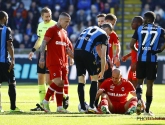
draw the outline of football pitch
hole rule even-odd
[[[50,101],[50,105],[51,113],[37,112],[31,112],[30,110],[31,108],[35,108],[35,104],[39,102],[38,95],[38,90],[37,83],[34,85],[26,83],[21,84],[20,82],[18,85],[17,83],[17,105],[20,109],[24,110],[24,113],[9,113],[9,107],[8,86],[3,84],[1,88],[2,102],[2,106],[5,111],[4,113],[0,113],[0,125],[114,125],[119,124],[121,125],[126,124],[124,125],[130,124],[130,125],[134,124],[136,125],[141,124],[145,125],[152,124],[165,124],[165,89],[165,85],[154,85],[154,93],[153,102],[151,106],[151,111],[155,114],[154,119],[155,120],[152,120],[148,117],[144,117],[142,113],[139,117],[135,114],[129,116],[125,115],[113,114],[103,114],[105,115],[97,114],[80,114],[78,111],[78,104],[79,104],[77,92],[77,85],[75,84],[71,84],[69,88],[69,91],[70,101],[68,110],[71,112],[68,114],[60,114],[56,113],[56,103]],[[89,102],[89,84],[85,86],[85,90],[86,102]],[[143,97],[145,101],[145,97],[146,85],[144,85]],[[142,118],[141,120],[139,119]]]

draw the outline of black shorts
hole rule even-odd
[[[15,78],[14,69],[13,69],[9,71],[9,69],[10,63],[0,63],[0,83],[4,82],[13,83],[15,82]]]
[[[46,74],[46,73],[49,74],[49,71],[47,67],[46,69],[46,50],[45,53],[45,65],[43,69],[39,67],[39,62],[40,56],[40,52],[39,52],[37,64],[37,73]]]
[[[74,59],[77,71],[77,75],[80,76],[81,76],[86,74],[86,70],[88,71],[89,75],[94,76],[92,75],[97,75],[97,67],[95,59],[95,56],[93,54],[83,50],[75,50],[74,53]]]
[[[103,82],[105,79],[113,77],[112,76],[112,68],[110,66],[110,62],[106,62],[108,63],[108,68],[104,73],[103,79],[100,79],[99,82]],[[99,74],[101,71],[101,64],[99,64],[101,63],[97,64],[97,73]]]
[[[147,80],[155,80],[157,75],[157,73],[158,63],[156,62],[142,62],[138,61],[137,63],[136,70],[136,75],[137,79],[142,79],[147,78]]]

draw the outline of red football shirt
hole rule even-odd
[[[69,41],[68,45],[71,50],[73,50],[73,47],[71,42],[68,38],[68,43]],[[68,65],[68,55],[66,55],[66,65]]]
[[[136,63],[137,61],[137,52],[133,50],[131,50],[131,63]],[[135,48],[138,49],[138,42],[135,43]]]
[[[113,47],[114,43],[115,45],[119,44],[119,39],[115,31],[112,31],[110,35],[108,36],[110,36],[109,43],[109,56],[111,59],[112,61],[113,57]]]
[[[68,46],[68,42],[69,40],[67,36],[67,32],[63,29],[57,27],[57,25],[56,25],[52,27],[51,27],[46,31],[45,38],[44,38],[47,42],[47,48],[46,65],[47,67],[55,65],[57,66],[57,65],[61,66],[65,66],[66,60],[66,46]]]
[[[111,78],[110,78],[106,80],[101,84],[101,85],[99,89],[105,90],[104,91],[108,96],[111,101],[123,103],[127,101],[127,99],[129,92],[131,92],[135,91],[135,89],[130,81],[127,80],[122,78],[121,80],[121,84],[118,85],[114,84]]]

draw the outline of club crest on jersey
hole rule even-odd
[[[114,91],[115,86],[113,85],[111,85],[110,88],[111,91]]]
[[[121,91],[124,91],[126,89],[123,87],[122,86]]]

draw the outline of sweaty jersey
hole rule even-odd
[[[83,30],[78,39],[76,42],[75,49],[83,50],[87,51],[91,53],[93,53],[96,46],[100,44],[102,44],[107,45],[108,43],[108,38],[105,31],[100,28],[97,26],[93,26],[89,27],[84,30]]]
[[[109,43],[109,56],[112,61],[113,57],[113,45],[118,45],[119,43],[119,39],[116,33],[114,31],[110,33],[112,34],[108,35],[110,36]]]
[[[10,41],[8,40],[12,41],[13,39],[12,38],[11,29],[10,28],[5,26],[6,25],[0,25],[0,62],[5,63],[10,62],[9,53],[7,49],[7,41]]]
[[[36,49],[38,49],[41,45],[44,38],[44,36],[48,28],[50,28],[50,27],[55,25],[57,23],[53,20],[49,20],[51,21],[48,23],[44,23],[44,21],[40,23],[39,24],[37,30],[37,34],[40,39],[40,40],[37,44]]]
[[[159,49],[160,40],[159,39],[165,35],[165,33],[164,29],[163,29],[159,26],[157,26],[153,24],[144,24],[146,25],[139,26],[137,30],[135,31],[133,37],[131,37],[137,40],[138,40],[138,61],[149,62],[157,62],[157,54],[153,55],[151,52],[152,50],[155,51],[158,49]]]
[[[44,40],[45,39],[47,43],[47,50],[46,61],[46,65],[47,67],[56,65],[56,66],[60,65],[58,66],[65,66],[66,64],[66,48],[69,44],[69,38],[67,36],[67,32],[63,29],[59,28],[56,24],[55,26],[50,27],[46,32]]]
[[[102,89],[108,96],[110,100],[110,101],[117,102],[121,102],[119,103],[126,102],[127,100],[128,94],[131,92],[135,92],[135,89],[131,82],[123,78],[121,78],[121,83],[118,85],[114,84],[111,78],[107,79],[101,84],[101,85],[99,89]]]

